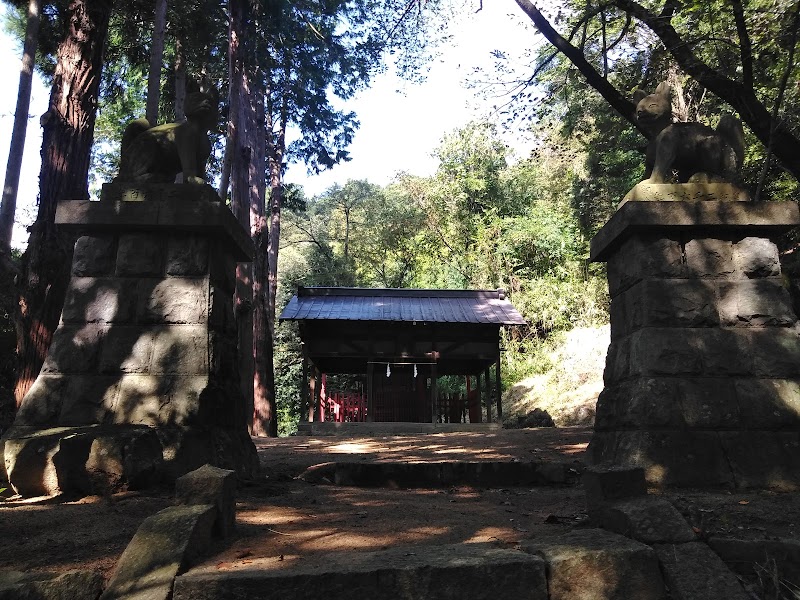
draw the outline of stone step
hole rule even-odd
[[[578,483],[582,466],[578,463],[535,461],[447,461],[425,462],[390,461],[362,462],[341,461],[325,463],[309,467],[299,478],[307,482],[362,487],[423,488],[468,485],[484,487],[539,486],[546,485],[570,485]]]
[[[232,600],[237,598],[296,600],[318,598],[329,600],[359,599],[390,600],[475,600],[503,598],[534,600],[614,599],[663,600],[665,591],[655,554],[651,548],[617,535],[599,530],[585,530],[551,538],[530,540],[517,549],[501,548],[491,544],[461,544],[396,548],[373,552],[355,552],[331,556],[323,564],[255,559],[244,568],[220,570],[213,566],[193,569],[175,580],[173,600]]]

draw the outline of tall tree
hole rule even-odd
[[[167,0],[156,0],[155,4],[154,23],[151,39],[146,112],[146,118],[151,125],[155,125],[158,121],[161,86],[161,74],[163,63],[167,18]]]
[[[0,262],[6,263],[10,260],[9,256],[21,168],[26,135],[34,66],[37,48],[42,6],[42,0],[30,0],[28,4],[25,37],[13,127],[6,173],[0,206]],[[7,268],[0,266],[3,271]]]
[[[88,198],[88,173],[105,43],[112,6],[111,0],[71,0],[67,12],[67,30],[59,47],[48,110],[42,118],[43,135],[38,214],[22,262],[22,271],[19,281],[18,348],[19,367],[15,389],[15,398],[18,405],[38,374],[58,322],[69,277],[68,268],[72,252],[71,243],[57,232],[54,223],[56,206],[59,200]]]

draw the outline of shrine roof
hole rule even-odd
[[[523,325],[527,322],[506,298],[503,290],[402,289],[375,288],[311,287],[300,287],[280,316],[280,320],[317,320],[452,323],[464,323],[504,325]]]

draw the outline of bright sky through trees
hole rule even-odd
[[[290,165],[285,181],[303,185],[309,197],[320,193],[335,183],[343,183],[350,179],[365,179],[381,185],[388,183],[397,172],[404,171],[417,175],[429,175],[437,168],[432,153],[446,133],[474,119],[491,118],[491,101],[485,101],[473,90],[464,85],[476,67],[491,71],[494,60],[491,55],[492,50],[500,50],[512,56],[520,55],[537,41],[534,29],[511,0],[484,0],[482,9],[476,13],[469,9],[451,27],[452,39],[432,64],[425,82],[420,84],[403,81],[390,69],[374,79],[373,85],[347,104],[347,108],[356,112],[361,125],[349,150],[353,160],[320,175],[308,176],[304,164]],[[34,220],[38,182],[41,129],[37,120],[46,110],[49,91],[37,78],[34,85],[21,179],[13,247],[21,248],[27,240],[26,226]],[[16,41],[3,34],[0,38],[0,79],[6,83],[0,90],[0,166],[5,172],[17,90],[21,50]],[[520,153],[525,153],[525,132],[509,131],[503,134],[506,142]],[[8,8],[0,5],[0,18]]]

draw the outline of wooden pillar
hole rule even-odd
[[[487,424],[492,422],[491,400],[490,385],[490,370],[487,368],[485,372],[486,401]]]
[[[308,416],[308,421],[313,423],[316,410],[316,400],[317,392],[316,388],[317,378],[317,371],[316,367],[312,365],[309,383],[309,393]]]
[[[477,396],[476,401],[476,406],[474,406],[470,412],[470,422],[473,422],[473,414],[475,417],[475,422],[482,422],[482,403],[484,395],[482,384],[483,384],[481,373],[479,372],[476,376],[476,392]]]
[[[431,366],[431,410],[432,408],[431,422],[435,424],[436,422],[438,403],[438,398],[437,365],[435,360]]]
[[[498,422],[502,422],[502,414],[501,391],[501,364],[500,360],[499,345],[498,350],[497,358],[495,364],[495,384],[496,390],[497,412],[497,416]]]
[[[302,373],[301,396],[301,408],[300,413],[302,421],[302,415],[305,414],[308,409],[309,401],[309,386],[308,357],[305,345],[302,345]]]
[[[373,388],[374,372],[374,363],[370,360],[367,364],[366,386],[367,396],[367,411],[366,422],[374,422],[374,392]]]

